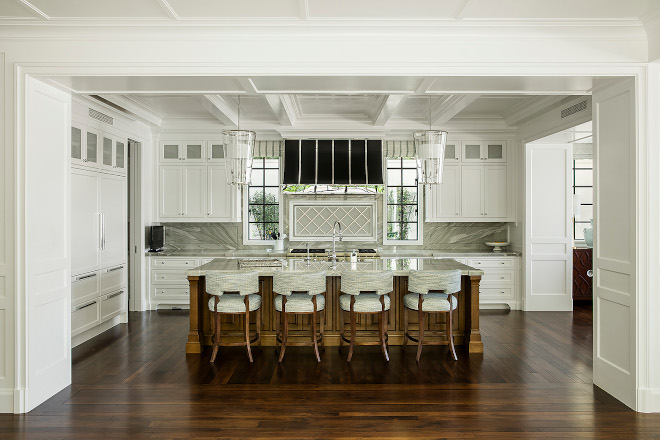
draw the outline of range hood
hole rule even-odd
[[[384,183],[383,174],[383,163],[382,140],[366,139],[298,139],[294,140],[285,140],[283,184],[334,184],[375,185]]]

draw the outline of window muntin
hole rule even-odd
[[[279,158],[253,158],[253,163],[251,183],[247,188],[247,205],[248,219],[246,232],[248,240],[272,240],[279,236],[280,230],[280,202],[279,179]]]
[[[386,214],[387,218],[386,237],[387,241],[419,241],[419,191],[416,162],[414,158],[388,158],[386,174],[387,178],[386,195]]]
[[[574,214],[574,223],[573,232],[575,241],[584,241],[584,228],[588,227],[593,217],[593,159],[579,159],[573,161],[573,188],[574,200],[577,199],[576,205],[579,203],[579,207]]]

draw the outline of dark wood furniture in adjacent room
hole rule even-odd
[[[593,277],[588,274],[592,270],[593,264],[593,248],[575,248],[573,251],[573,286],[572,291],[574,300],[592,300],[593,284]]]

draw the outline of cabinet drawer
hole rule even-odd
[[[104,269],[101,274],[101,294],[106,294],[113,292],[127,284],[127,269],[126,265],[121,265],[113,267],[106,269]]]
[[[509,284],[515,284],[515,270],[513,269],[504,270],[492,269],[487,269],[482,277],[481,281],[481,285],[490,284],[498,284],[502,283]]]
[[[514,289],[511,287],[480,287],[480,299],[487,299],[489,300],[494,299],[498,299],[509,300],[514,299]]]
[[[163,284],[175,284],[184,286],[188,286],[188,280],[186,276],[185,271],[166,271],[152,270],[152,284],[156,285]]]
[[[126,310],[126,290],[122,289],[104,296],[101,299],[100,322],[104,322],[112,318]]]
[[[154,298],[163,299],[182,299],[189,300],[190,295],[188,287],[176,287],[173,286],[169,287],[154,287],[153,292]]]
[[[71,325],[71,335],[75,336],[99,324],[100,320],[100,307],[99,303],[100,301],[97,297],[97,299],[79,305],[72,308]]]
[[[98,272],[93,272],[72,277],[71,282],[71,299],[72,305],[77,305],[86,301],[96,298],[100,295],[99,280],[99,276]]]
[[[469,258],[467,264],[476,268],[486,268],[490,267],[495,268],[515,268],[515,258]]]
[[[200,265],[197,259],[183,258],[152,258],[152,267],[154,268],[177,269],[175,268],[191,269]]]

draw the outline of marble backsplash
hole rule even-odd
[[[165,227],[165,249],[172,251],[180,250],[193,251],[214,251],[248,249],[263,249],[271,247],[265,246],[243,245],[242,223],[162,223]],[[424,223],[424,245],[405,246],[405,249],[484,251],[491,250],[484,243],[488,241],[506,241],[508,232],[506,223],[489,223],[481,222],[469,223]],[[343,249],[383,247],[382,242],[338,242],[337,249]],[[309,247],[326,248],[331,247],[331,239],[323,242],[311,242]],[[285,241],[285,248],[296,247],[305,247],[307,243],[299,242],[289,242]]]

